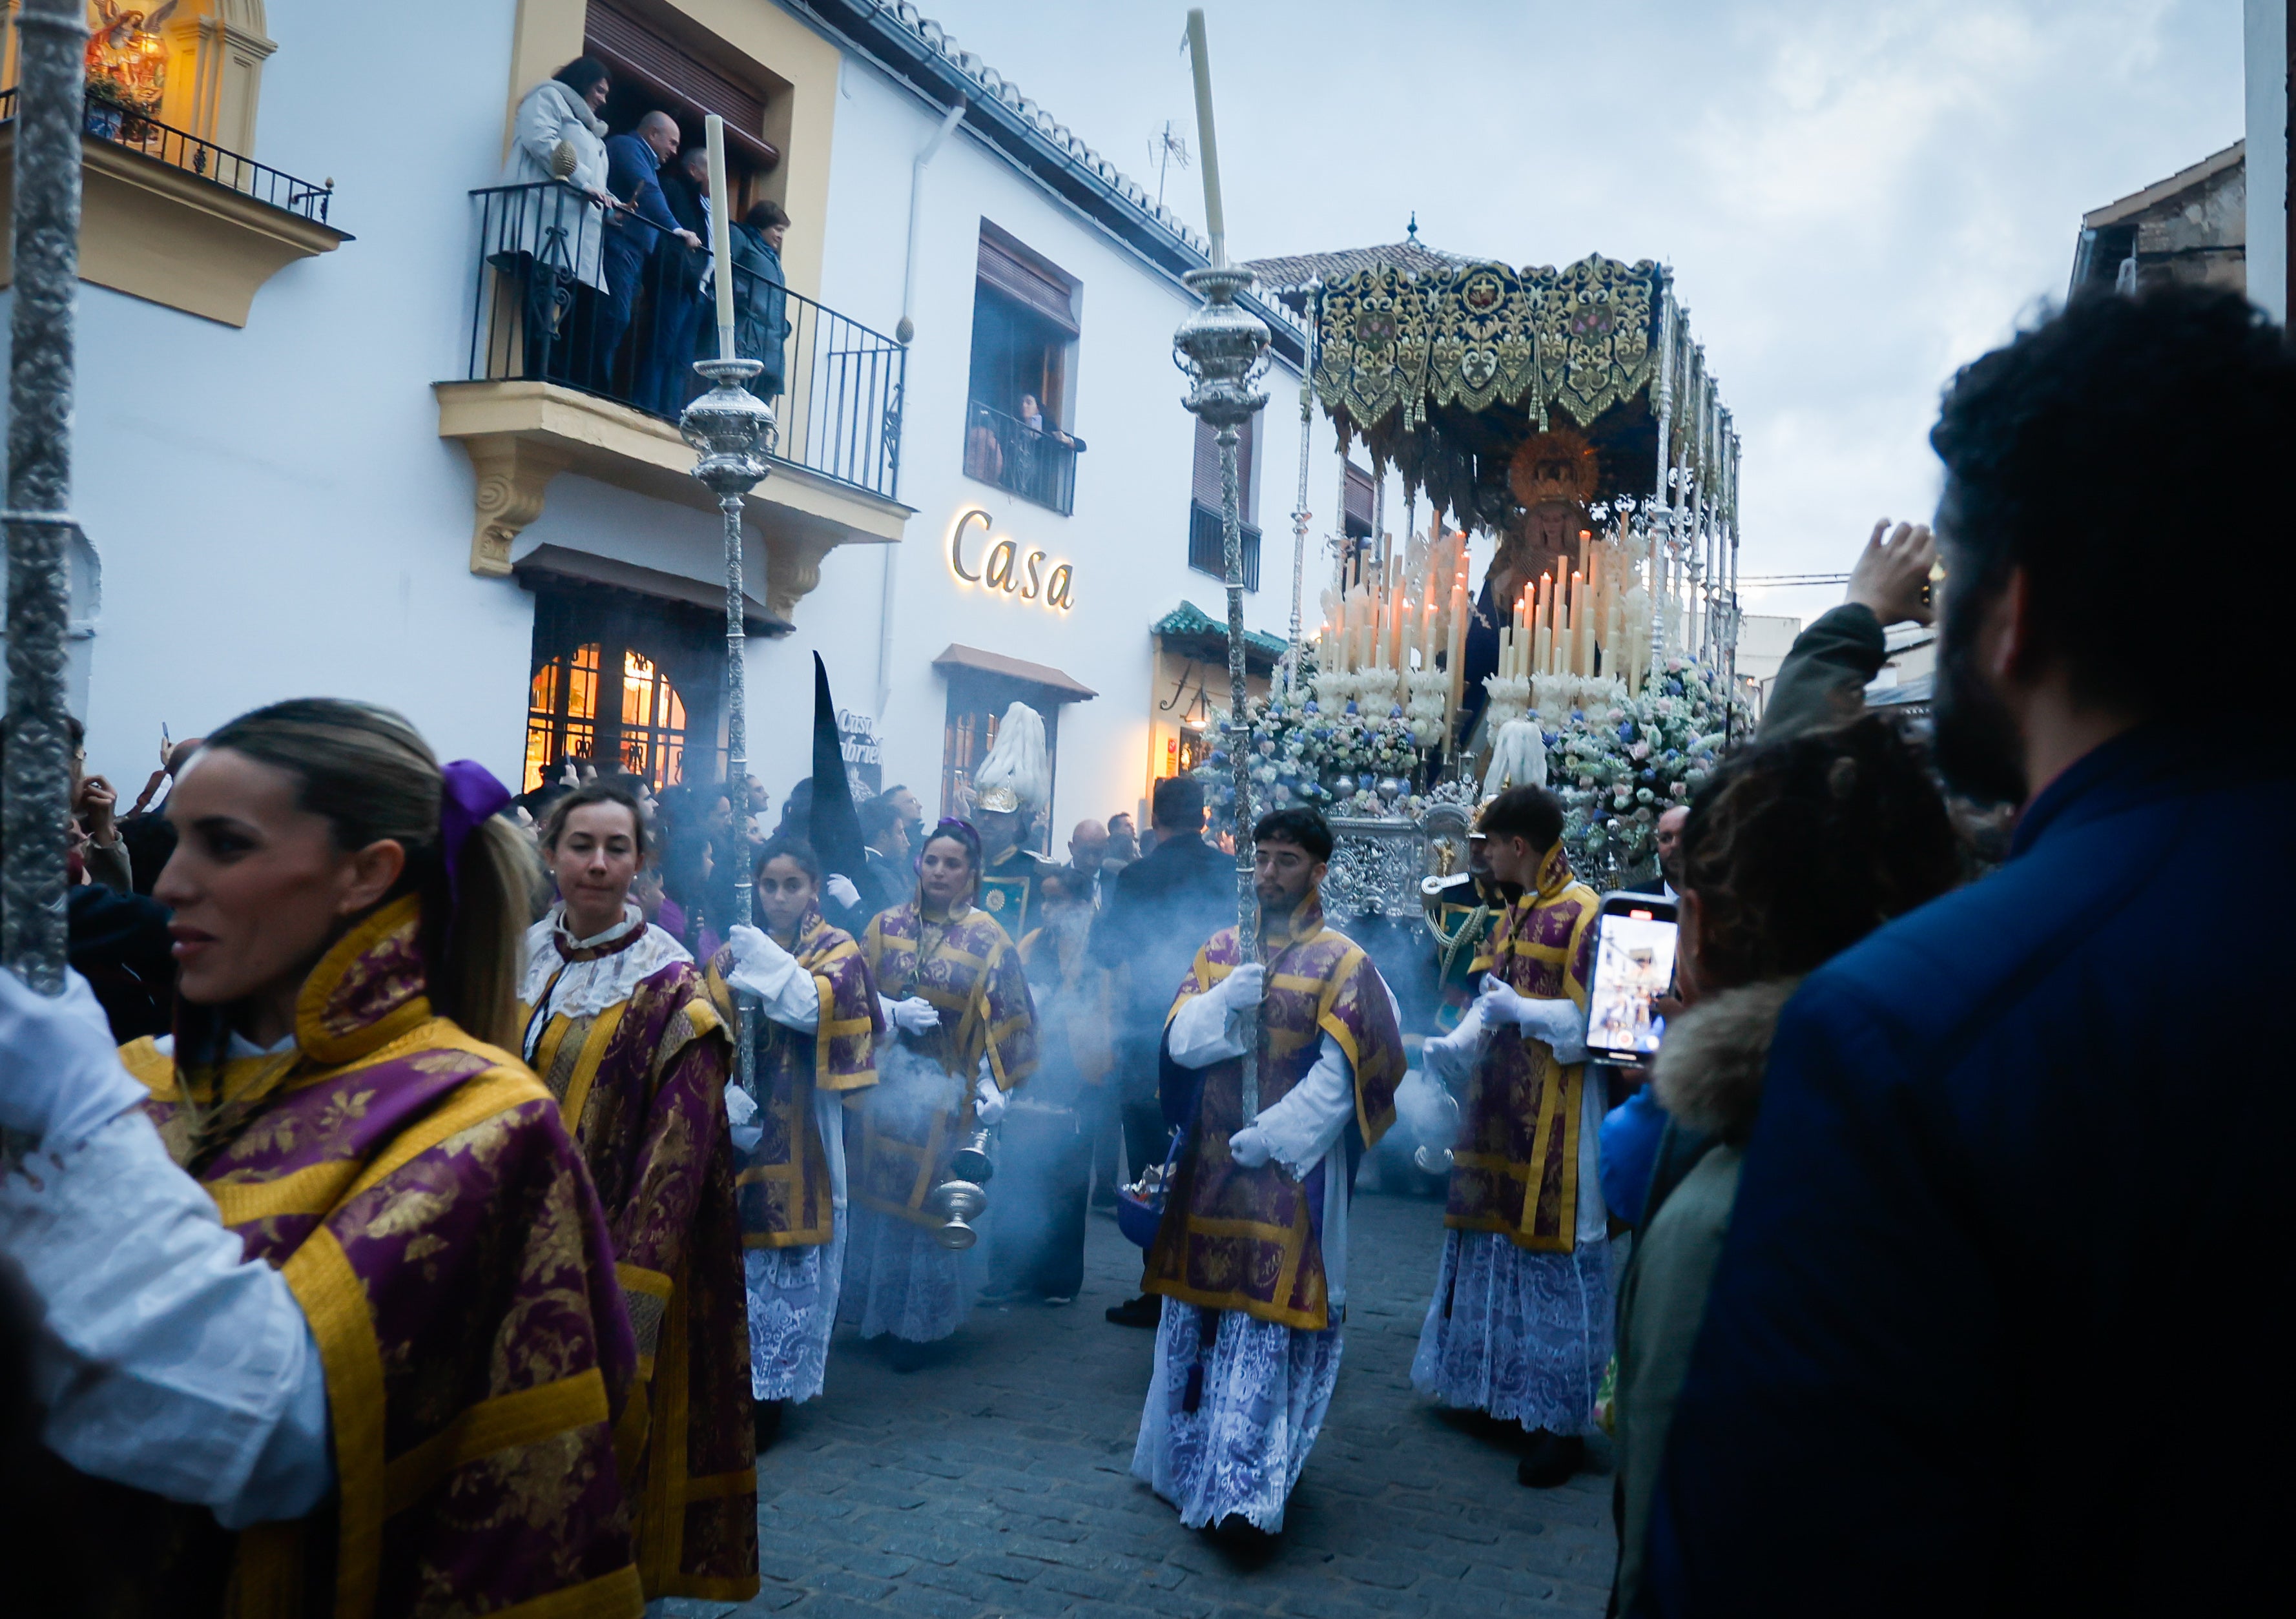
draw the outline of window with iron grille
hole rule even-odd
[[[1198,421],[1194,441],[1188,542],[1189,567],[1225,580],[1226,575],[1221,479],[1216,430]],[[1256,523],[1258,457],[1255,445],[1263,412],[1239,427],[1238,458],[1239,509],[1242,519],[1242,579],[1245,590],[1256,591],[1259,585],[1261,534]]]
[[[984,220],[980,240],[963,469],[965,475],[1065,515],[1073,511],[1076,456],[1086,446],[1068,427],[1078,338],[1080,283]]]

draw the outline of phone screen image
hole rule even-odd
[[[1677,928],[1676,921],[1644,912],[1606,913],[1600,918],[1595,964],[1589,993],[1588,1047],[1600,1051],[1645,1059],[1657,1051],[1664,1031],[1664,1019],[1653,1004],[1670,989],[1676,963]]]

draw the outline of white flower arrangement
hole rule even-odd
[[[1523,676],[1505,677],[1494,674],[1483,681],[1488,695],[1485,725],[1487,734],[1495,736],[1498,729],[1508,722],[1524,717],[1529,709],[1532,693],[1532,680]]]

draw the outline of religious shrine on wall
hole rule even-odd
[[[1603,887],[1649,871],[1658,814],[1689,796],[1747,715],[1734,691],[1739,439],[1663,266],[1592,256],[1559,269],[1464,260],[1414,241],[1388,247],[1259,261],[1259,289],[1300,312],[1314,331],[1309,382],[1348,458],[1397,475],[1407,496],[1403,522],[1328,541],[1324,568],[1308,563],[1300,639],[1267,697],[1250,706],[1252,778],[1270,804],[1314,803],[1341,823],[1342,846],[1334,866],[1341,905],[1398,914],[1417,908],[1417,877],[1455,846],[1460,810],[1506,785],[1488,767],[1501,729],[1520,718],[1536,721],[1536,745],[1520,730],[1506,768],[1557,791],[1570,815],[1565,838],[1581,874]],[[1488,539],[1491,559],[1476,577],[1470,536]]]

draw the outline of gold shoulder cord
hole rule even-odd
[[[1458,950],[1468,941],[1477,936],[1478,929],[1494,914],[1489,905],[1479,904],[1453,934],[1445,935],[1438,917],[1429,916],[1428,925],[1439,946],[1439,982],[1448,976]]]

